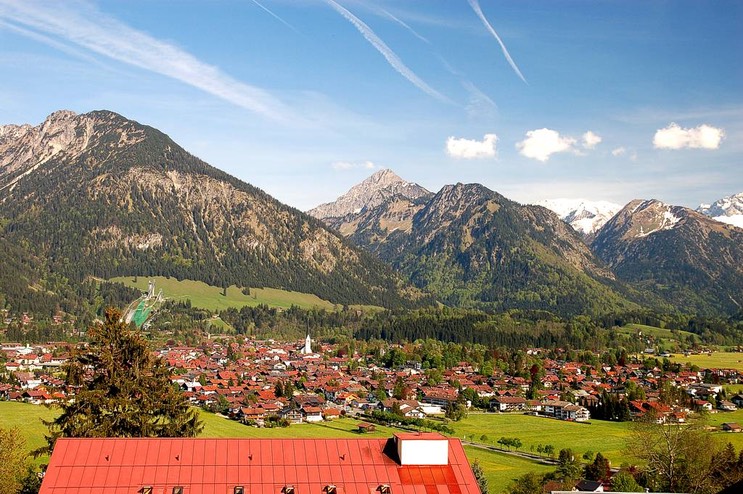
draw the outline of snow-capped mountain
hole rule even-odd
[[[542,206],[555,212],[561,219],[569,224],[585,238],[590,242],[596,231],[599,229],[621,209],[620,205],[606,201],[589,201],[581,199],[562,199],[543,200],[536,203],[536,205]]]
[[[592,251],[608,265],[621,280],[649,290],[686,312],[713,313],[735,313],[743,308],[743,266],[740,261],[743,257],[743,230],[714,220],[700,213],[684,207],[668,205],[656,200],[635,200],[630,202],[598,231],[591,245]]]
[[[701,204],[696,211],[711,217],[715,220],[743,228],[743,192],[734,195],[724,197],[711,204]]]

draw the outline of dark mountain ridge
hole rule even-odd
[[[667,205],[657,200],[633,200],[599,230],[591,246],[594,252],[612,268],[619,278],[641,288],[652,291],[685,312],[734,314],[743,308],[743,229],[720,222],[687,208]]]
[[[162,132],[105,110],[79,115],[65,111],[53,113],[39,126],[0,126],[0,222],[4,239],[39,254],[45,269],[77,284],[90,275],[103,278],[126,275],[160,275],[204,281],[213,285],[266,286],[312,293],[336,303],[351,304],[363,303],[392,307],[412,304],[423,295],[407,285],[386,266],[364,252],[349,245],[340,235],[329,230],[319,221],[281,203],[264,192],[213,167],[186,152]]]
[[[513,308],[546,310],[567,315],[586,312],[602,313],[614,310],[634,309],[638,306],[617,290],[622,287],[611,271],[595,258],[576,232],[549,210],[538,206],[522,206],[479,184],[457,184],[444,186],[438,193],[411,198],[398,194],[375,206],[364,207],[341,218],[331,218],[326,220],[358,245],[367,249],[411,279],[415,285],[434,294],[447,304],[498,310]]]

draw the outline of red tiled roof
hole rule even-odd
[[[336,485],[338,494],[369,494],[382,484],[388,484],[394,494],[415,494],[427,492],[442,494],[479,494],[478,488],[460,441],[456,439],[449,439],[448,465],[400,465],[396,460],[396,450],[392,439],[158,439],[136,438],[80,439],[62,438],[57,441],[39,494],[90,494],[102,492],[109,494],[137,494],[143,486],[151,486],[153,494],[171,494],[175,486],[182,486],[184,494],[219,494],[232,493],[235,486],[243,486],[248,494],[279,494],[285,485],[294,485],[296,494],[321,494],[327,484]]]

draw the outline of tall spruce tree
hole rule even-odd
[[[75,352],[66,366],[67,382],[74,391],[74,397],[61,405],[62,412],[57,418],[47,423],[50,433],[47,437],[49,452],[58,437],[194,437],[203,429],[203,424],[180,390],[171,383],[167,367],[161,359],[153,355],[144,337],[121,320],[121,312],[110,307],[105,314],[105,322],[89,330],[90,344]]]

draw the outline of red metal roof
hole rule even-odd
[[[379,494],[378,486],[388,484],[391,494],[480,494],[477,484],[459,439],[449,439],[449,465],[400,466],[392,439],[280,439],[84,438],[64,438],[57,441],[39,494],[136,494],[145,486],[152,486],[152,494],[173,494],[173,487],[183,486],[183,494],[233,494],[235,486],[244,486],[245,494],[280,494],[285,485],[294,485],[296,494],[323,494],[323,488],[330,484],[337,486],[337,494]],[[402,438],[423,439],[425,435],[401,434]]]

